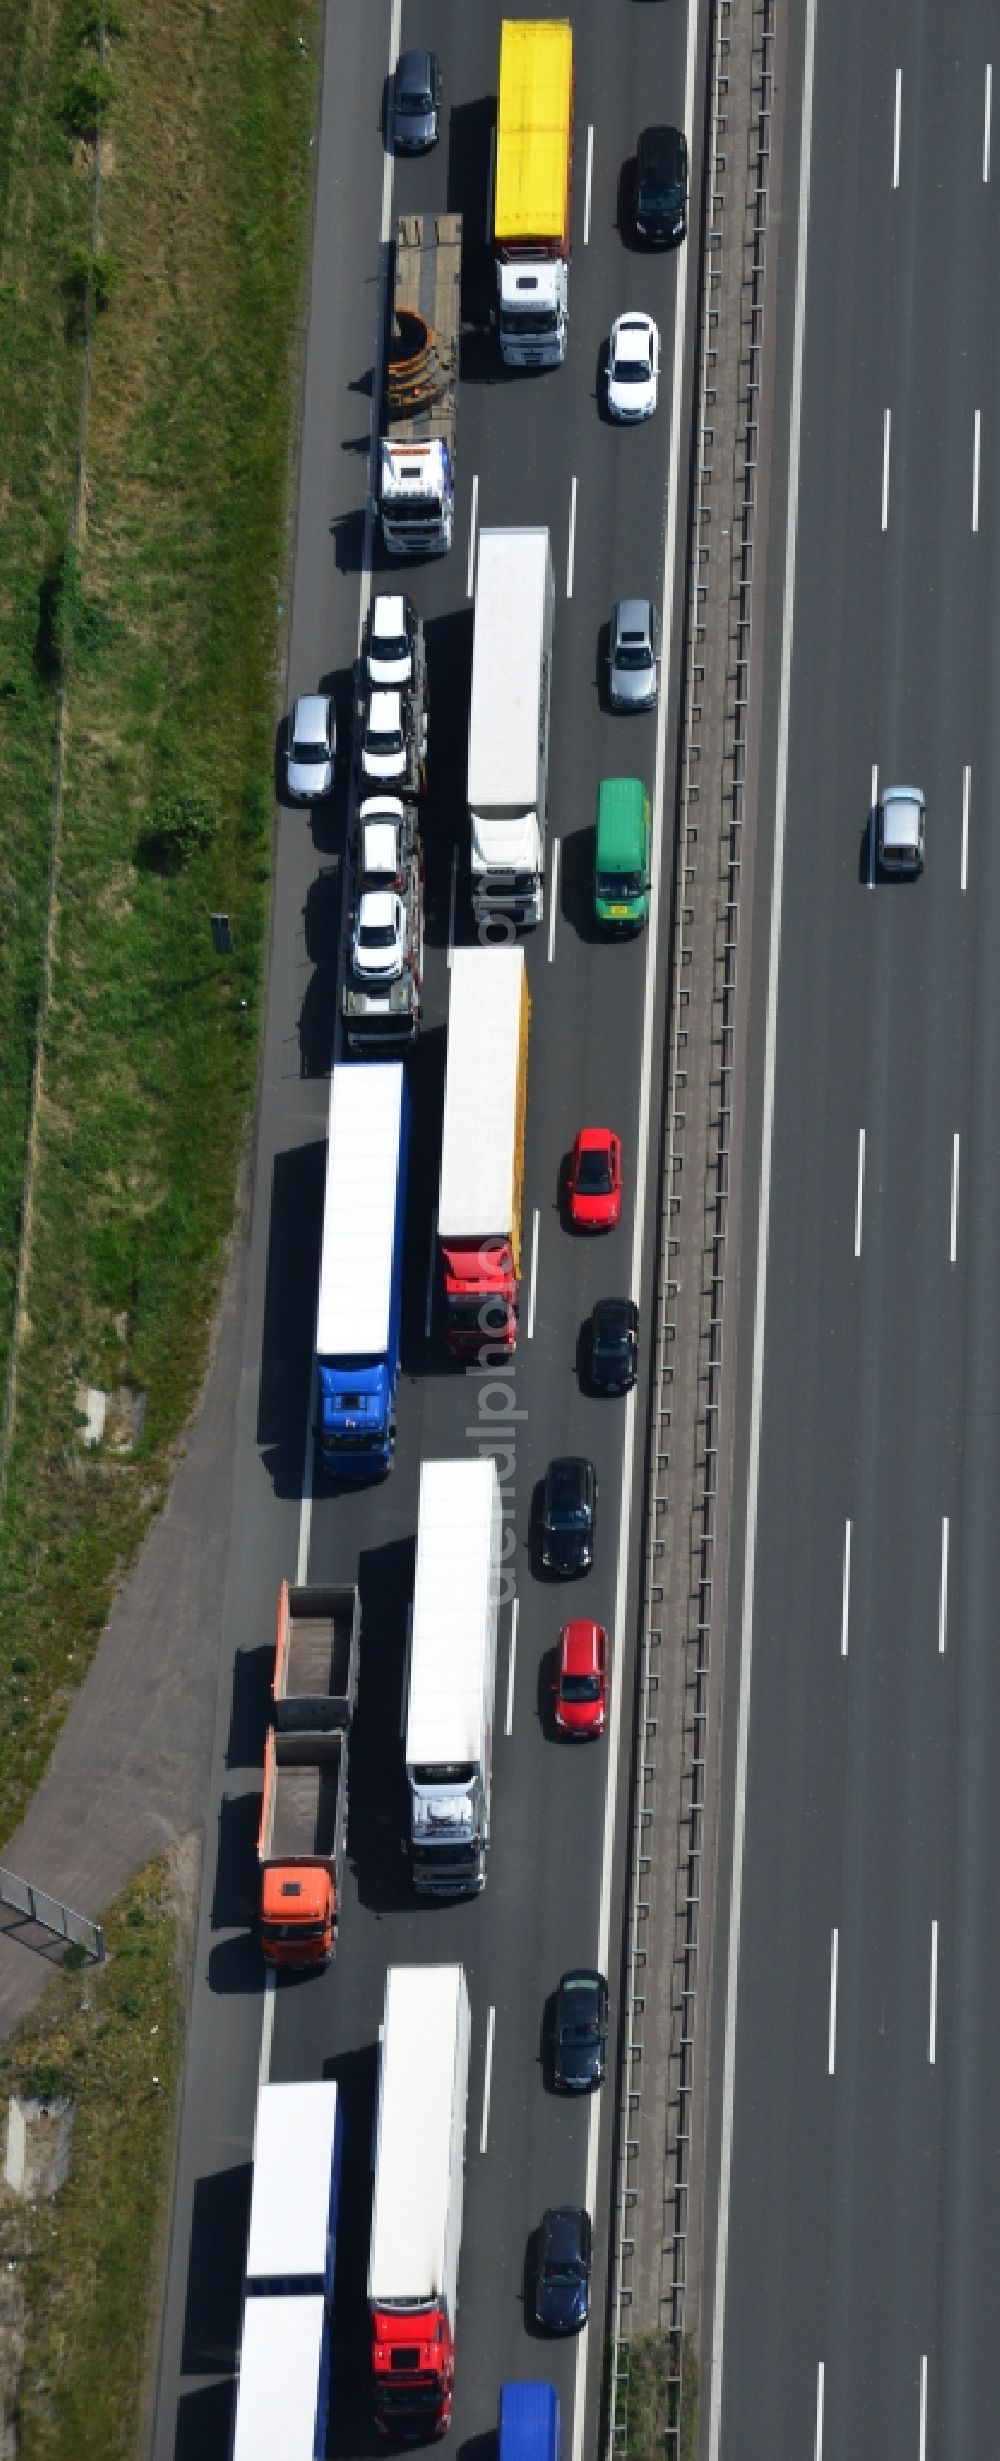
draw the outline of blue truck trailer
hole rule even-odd
[[[539,2381],[506,2383],[500,2390],[498,2408],[498,2461],[560,2461],[560,2406],[557,2391],[551,2384]]]
[[[359,1480],[384,1474],[391,1465],[395,1440],[395,1398],[399,1371],[410,1102],[402,1063],[337,1065],[332,1071],[321,1265],[316,1335],[317,1445],[323,1468],[337,1478]]]

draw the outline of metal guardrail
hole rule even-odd
[[[75,1911],[58,1899],[25,1880],[8,1868],[0,1865],[0,1902],[21,1914],[27,1922],[34,1923],[69,1942],[82,1947],[93,1962],[100,1964],[106,1961],[103,1928],[90,1918]]]
[[[743,199],[743,265],[734,530],[730,585],[732,659],[726,689],[728,808],[722,818],[713,993],[713,1095],[706,1208],[710,1229],[699,1366],[703,1391],[698,1452],[701,1486],[694,1513],[695,1611],[687,1637],[686,1710],[678,1811],[676,1979],[668,2055],[674,2073],[664,2203],[669,2220],[663,2251],[669,2264],[666,2294],[665,2461],[679,2461],[683,2423],[687,2250],[706,1783],[718,1455],[722,1398],[724,1308],[748,696],[775,12],[776,0],[753,0],[751,139]],[[679,1211],[687,1096],[685,1011],[690,997],[685,977],[692,958],[689,855],[699,833],[691,815],[699,796],[702,582],[713,468],[717,312],[712,304],[723,274],[730,0],[714,0],[710,32],[707,272],[700,303],[696,460],[688,612],[689,654],[682,762],[682,818],[675,865],[675,931],[666,1161],[666,1222],[660,1257],[656,1415],[652,1447],[647,1576],[640,1645],[636,1791],[628,1886],[626,2011],[613,2250],[612,2337],[607,2449],[612,2458],[628,2450],[632,2239],[629,2219],[637,2201],[635,2115],[640,2106],[643,2050],[647,1832],[654,1818],[657,1655],[662,1646],[663,1584],[655,1577],[663,1543],[656,1530],[667,1501],[659,1484],[669,1471],[671,1353],[677,1329],[671,1224]]]

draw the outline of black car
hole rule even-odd
[[[580,2091],[598,2086],[604,2079],[609,1997],[606,1979],[594,1969],[570,1970],[561,1977],[556,1996],[553,2029],[552,2073],[555,2090]]]
[[[634,203],[635,230],[640,239],[657,246],[676,244],[685,239],[687,226],[688,160],[687,142],[683,132],[668,124],[645,128],[639,137],[636,155]]]
[[[590,1383],[597,1392],[625,1393],[636,1383],[638,1355],[638,1307],[632,1299],[607,1298],[596,1302],[590,1317],[587,1350],[587,1366]]]
[[[400,55],[394,76],[392,106],[392,140],[395,151],[425,151],[435,144],[438,138],[441,90],[440,72],[436,53],[424,50],[408,50]]]
[[[582,1456],[560,1457],[550,1462],[544,1480],[541,1514],[541,1552],[544,1569],[567,1578],[586,1572],[592,1565],[597,1502],[597,1478],[592,1462]]]
[[[554,2333],[567,2333],[577,2330],[588,2320],[592,2255],[592,2232],[589,2214],[580,2207],[549,2208],[544,2214],[539,2235],[535,2306],[537,2324]]]

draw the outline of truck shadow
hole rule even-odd
[[[350,1736],[348,1854],[360,1902],[368,1911],[389,1912],[412,1906],[413,1894],[404,1849],[407,1808],[401,1737],[408,1611],[414,1590],[415,1534],[362,1552],[358,1574],[361,1602],[361,1642],[357,1703]]]
[[[302,1489],[303,1451],[311,1379],[325,1179],[326,1144],[322,1138],[275,1156],[273,1165],[256,1434],[264,1466],[278,1495],[299,1498]]]
[[[307,892],[304,916],[305,945],[312,967],[300,1009],[298,1030],[302,1078],[322,1077],[329,1072],[337,1023],[345,873],[342,863],[324,865]]]
[[[231,2452],[235,2406],[235,2376],[226,2381],[182,2395],[178,2403],[174,2461],[227,2461]]]
[[[257,1900],[257,1870],[256,1847],[260,1819],[261,1783],[259,1772],[246,1791],[222,1795],[219,1809],[217,1858],[211,1917],[213,1931],[230,1931],[237,1927],[252,1930],[256,1922]],[[254,1979],[259,1990],[262,1971],[259,1947],[254,1938]],[[213,1973],[213,1987],[218,1987]],[[262,1747],[258,1757],[262,1764]]]
[[[323,2061],[323,2076],[337,2083],[343,2114],[343,2146],[337,2232],[336,2265],[331,2330],[331,2391],[328,2454],[355,2457],[386,2450],[373,2425],[369,2392],[367,2282],[372,2209],[371,2159],[377,2088],[377,2043],[373,2042]]]
[[[248,2161],[198,2180],[194,2191],[181,2362],[182,2375],[200,2375],[235,2367],[239,2349],[242,2288],[252,2181],[252,2162]]]

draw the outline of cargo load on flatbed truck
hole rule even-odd
[[[500,347],[505,364],[524,368],[554,366],[565,360],[567,344],[573,125],[573,42],[570,22],[503,20],[501,29],[493,230],[497,277]]]
[[[263,1793],[258,1848],[261,1883],[262,1950],[268,1961],[281,1966],[315,1966],[327,1962],[334,1952],[339,1921],[348,1806],[348,1734],[356,1690],[360,1619],[357,1588],[352,1585],[284,1586],[281,1590],[272,1692],[273,1714],[265,1744]]]
[[[455,949],[451,972],[444,1111],[437,1225],[439,1264],[447,1346],[455,1357],[467,1360],[515,1349],[519,1300],[528,1039],[530,1006],[523,949]]]
[[[386,412],[379,459],[379,501],[385,547],[402,555],[446,552],[452,542],[460,323],[461,215],[402,215],[397,223],[392,318],[386,366]]]
[[[461,1965],[389,1968],[381,2033],[368,2291],[374,2418],[382,2433],[421,2440],[445,2434],[450,2424],[454,2378],[458,2272],[463,2212],[465,2139],[470,2037],[469,1998]]]

